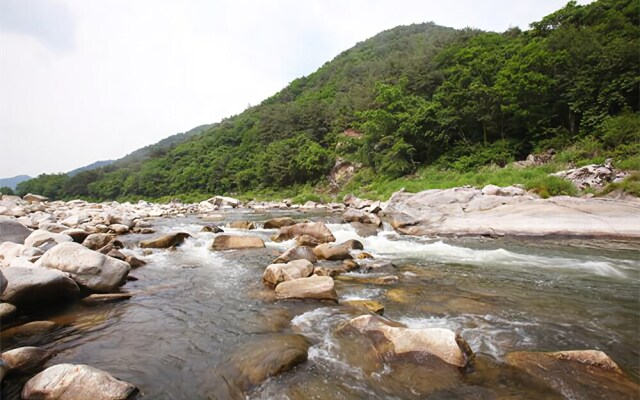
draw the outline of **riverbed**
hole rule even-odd
[[[336,399],[563,398],[560,394],[543,387],[527,375],[507,366],[503,359],[508,352],[596,349],[606,352],[634,381],[640,380],[640,249],[637,242],[576,240],[525,240],[478,238],[430,239],[400,235],[386,226],[375,236],[361,238],[349,224],[339,224],[339,215],[296,212],[283,213],[229,212],[220,224],[228,234],[259,234],[266,242],[266,250],[212,252],[209,248],[216,234],[199,232],[206,222],[194,216],[158,219],[153,223],[158,234],[180,231],[193,235],[174,251],[160,249],[145,253],[134,244],[149,235],[128,235],[120,237],[135,254],[149,263],[130,273],[136,278],[121,289],[135,295],[128,301],[91,305],[79,303],[58,310],[44,310],[29,317],[57,322],[57,329],[37,336],[3,339],[3,350],[20,346],[39,346],[57,353],[50,363],[86,363],[136,385],[145,399],[219,399],[247,397],[251,399]],[[224,228],[230,220],[264,221],[274,216],[291,216],[298,219],[325,220],[338,243],[356,238],[374,258],[392,261],[399,281],[394,284],[361,283],[362,274],[352,273],[335,280],[339,300],[368,299],[380,301],[385,306],[384,317],[416,328],[441,327],[461,333],[477,356],[465,374],[435,373],[431,370],[384,365],[339,331],[341,326],[364,311],[330,302],[308,301],[276,301],[272,290],[262,284],[263,269],[295,242],[272,243],[269,239],[276,230],[260,229],[245,231]],[[251,343],[290,333],[302,334],[312,342],[307,361],[292,370],[247,388],[236,387],[230,362]],[[3,383],[2,399],[20,398],[21,379],[11,379]]]

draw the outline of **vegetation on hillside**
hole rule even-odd
[[[565,7],[531,25],[530,31],[511,29],[503,33],[451,29],[428,23],[394,28],[356,45],[308,76],[296,80],[263,103],[205,129],[190,139],[132,163],[122,163],[68,177],[60,175],[43,175],[19,185],[18,193],[37,192],[52,198],[86,197],[94,200],[177,197],[194,200],[216,194],[264,194],[305,190],[323,181],[338,156],[364,165],[351,189],[392,188],[399,182],[425,189],[437,181],[440,187],[456,184],[513,183],[540,185],[556,194],[570,190],[546,176],[550,168],[614,158],[615,166],[636,170],[640,169],[640,3],[633,0],[601,0],[582,6],[570,1]],[[527,172],[495,171],[528,154],[550,148],[558,150],[557,164]],[[488,173],[500,182],[479,179]]]

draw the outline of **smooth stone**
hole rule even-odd
[[[406,361],[420,364],[428,359],[428,356],[433,355],[450,364],[459,367],[466,367],[470,356],[470,347],[463,338],[449,329],[433,328],[414,329],[405,327],[400,324],[372,315],[364,315],[350,320],[348,325],[371,339],[374,345],[384,359],[388,361]]]
[[[640,392],[640,386],[626,375],[614,361],[603,352],[594,350],[579,350],[577,351],[542,352],[514,352],[506,354],[505,359],[507,364],[523,370],[557,391],[567,398],[588,399],[637,399]]]
[[[5,242],[0,245],[0,266],[9,266],[14,259],[19,258],[24,258],[31,262],[35,261],[45,253],[42,250],[38,248],[29,247],[11,242]]]
[[[313,248],[320,244],[321,244],[321,242],[315,238],[309,235],[304,234],[295,238],[296,244],[300,247],[304,246]]]
[[[42,222],[38,224],[38,229],[43,230],[54,233],[61,233],[69,229],[69,227],[61,224],[50,222]]]
[[[51,358],[53,354],[51,352],[35,347],[28,346],[30,347],[21,347],[4,352],[0,355],[0,359],[2,362],[0,369],[0,381],[1,381],[5,373],[25,373],[39,367]]]
[[[265,246],[264,241],[260,237],[256,236],[240,236],[220,235],[215,238],[212,245],[212,249],[216,251],[229,250],[245,249],[258,248],[264,248]]]
[[[12,218],[10,219],[0,218],[0,243],[5,242],[11,242],[20,244],[24,243],[26,239],[32,232],[32,231]]]
[[[274,218],[269,220],[264,223],[264,228],[267,229],[278,229],[284,226],[288,226],[295,225],[296,223],[297,222],[293,219],[289,217],[282,217],[280,218]]]
[[[163,235],[163,236],[148,240],[140,241],[139,246],[142,248],[167,248],[181,245],[186,238],[190,238],[192,236],[190,234],[183,232],[179,232],[171,234]]]
[[[223,233],[224,231],[223,229],[215,225],[208,225],[202,227],[201,232],[219,233]]]
[[[49,321],[35,321],[17,326],[12,327],[2,331],[0,334],[1,339],[9,338],[17,336],[22,337],[31,336],[45,333],[50,331],[54,329],[59,326],[55,322]]]
[[[40,267],[25,267],[13,266],[3,271],[8,281],[8,286],[0,298],[3,301],[19,306],[32,306],[41,305],[60,300],[68,300],[77,297],[79,293],[79,289],[76,283],[66,274],[58,270]]]
[[[75,228],[71,228],[73,229],[67,229],[60,233],[70,236],[73,240],[74,242],[79,243],[83,243],[84,240],[89,236],[89,232],[88,232],[83,229]]]
[[[365,238],[365,237],[376,236],[378,233],[378,226],[373,224],[366,224],[359,222],[351,222],[350,225],[355,229],[358,236]]]
[[[89,296],[82,299],[81,301],[84,303],[94,303],[113,302],[127,300],[134,296],[130,293],[110,293],[108,294],[93,294]]]
[[[1,303],[0,304],[0,320],[1,322],[5,322],[11,320],[15,315],[17,311],[17,308],[13,305],[9,303],[3,302]]]
[[[380,315],[383,315],[384,311],[384,306],[380,302],[373,300],[346,300],[341,302],[342,304],[361,309]]]
[[[304,235],[309,235],[321,243],[335,242],[335,238],[331,232],[323,222],[311,222],[307,223],[299,223],[294,225],[281,227],[278,233],[275,234],[272,239],[277,242],[280,242],[296,238],[296,237]]]
[[[82,243],[86,247],[92,250],[98,250],[106,246],[116,240],[116,236],[111,234],[105,233],[94,233],[89,235],[88,235]]]
[[[28,193],[22,199],[26,201],[33,204],[34,203],[38,203],[42,202],[49,201],[49,198],[44,196]]]
[[[79,284],[97,292],[107,292],[112,291],[123,283],[131,268],[126,262],[112,258],[92,250],[88,249],[82,245],[70,242],[72,243],[62,243],[48,251],[35,264],[44,267],[56,269],[69,273],[74,280]]]
[[[313,269],[313,274],[321,276],[335,277],[344,273],[348,272],[346,268],[342,265],[338,266],[318,266]]]
[[[256,229],[256,226],[254,222],[250,221],[234,221],[229,223],[229,227],[233,229],[250,230]]]
[[[375,214],[369,213],[361,210],[350,208],[343,215],[343,220],[348,223],[351,222],[357,222],[365,224],[370,224],[376,226],[380,226],[381,222],[380,218]]]
[[[147,262],[134,256],[130,255],[126,256],[125,260],[131,267],[133,269],[141,267],[147,264]]]
[[[125,400],[137,390],[134,385],[117,379],[108,373],[99,369],[80,364],[59,364],[48,368],[29,380],[25,385],[22,392],[22,398],[26,400],[77,400],[81,399],[102,400]]]
[[[317,262],[317,258],[313,251],[313,248],[305,246],[296,246],[286,251],[275,260],[274,259],[274,263],[286,263],[290,261],[303,259],[309,261],[313,263]]]
[[[313,264],[307,260],[296,260],[285,263],[278,263],[267,266],[263,274],[263,280],[274,285],[277,285],[282,282],[309,277],[313,272]]]
[[[319,259],[332,260],[343,260],[353,258],[350,253],[350,250],[362,250],[363,246],[362,243],[356,240],[349,240],[340,244],[336,245],[328,243],[321,244],[313,248],[313,252]]]
[[[46,251],[47,250],[61,243],[72,242],[73,240],[70,236],[58,233],[54,233],[42,230],[36,230],[31,233],[24,241],[25,246],[30,247],[37,247],[42,249]]]
[[[277,299],[305,299],[328,300],[337,301],[337,294],[335,290],[333,278],[329,277],[323,277],[315,275],[309,277],[282,282],[275,287],[276,295]]]
[[[119,235],[125,234],[129,232],[130,230],[129,226],[122,224],[111,224],[110,226],[109,224],[109,229]]]

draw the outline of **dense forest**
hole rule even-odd
[[[515,27],[501,34],[470,29],[456,30],[429,23],[398,27],[381,33],[345,51],[310,75],[295,80],[273,97],[217,124],[198,128],[197,134],[137,157],[71,176],[61,174],[43,175],[18,185],[17,193],[36,192],[52,198],[125,199],[187,196],[192,199],[218,194],[257,192],[323,184],[337,157],[362,164],[362,172],[378,179],[392,179],[412,174],[426,167],[467,171],[489,164],[503,166],[534,151],[573,149],[576,159],[606,154],[628,169],[640,169],[640,3],[636,0],[601,0],[582,6],[572,2],[523,31]]]

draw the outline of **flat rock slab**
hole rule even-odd
[[[255,236],[240,236],[220,235],[215,238],[212,245],[212,249],[216,251],[229,250],[245,249],[264,248],[265,246],[264,242],[261,237]]]
[[[335,290],[333,279],[330,277],[313,275],[313,276],[306,278],[301,278],[283,282],[277,285],[275,290],[277,299],[305,299],[328,300],[337,301],[337,294]]]
[[[444,190],[429,190],[414,194],[406,193],[397,193],[393,195],[388,205],[383,212],[385,216],[389,217],[394,228],[401,233],[405,234],[427,236],[474,236],[478,235],[501,236],[563,237],[640,238],[640,201],[629,201],[599,198],[575,198],[562,196],[545,199],[534,198],[530,196],[520,196],[508,197],[482,194],[480,190],[474,189],[457,188]]]
[[[126,400],[137,390],[134,385],[117,379],[106,372],[86,365],[59,364],[48,368],[29,380],[25,385],[22,392],[22,398],[26,400],[32,399],[45,400],[76,400],[80,399],[101,400]]]
[[[514,352],[506,355],[505,360],[508,364],[525,371],[560,393],[567,398],[574,399],[637,399],[640,392],[640,386],[629,378],[604,352],[592,350],[584,350],[580,351],[540,352]]]

